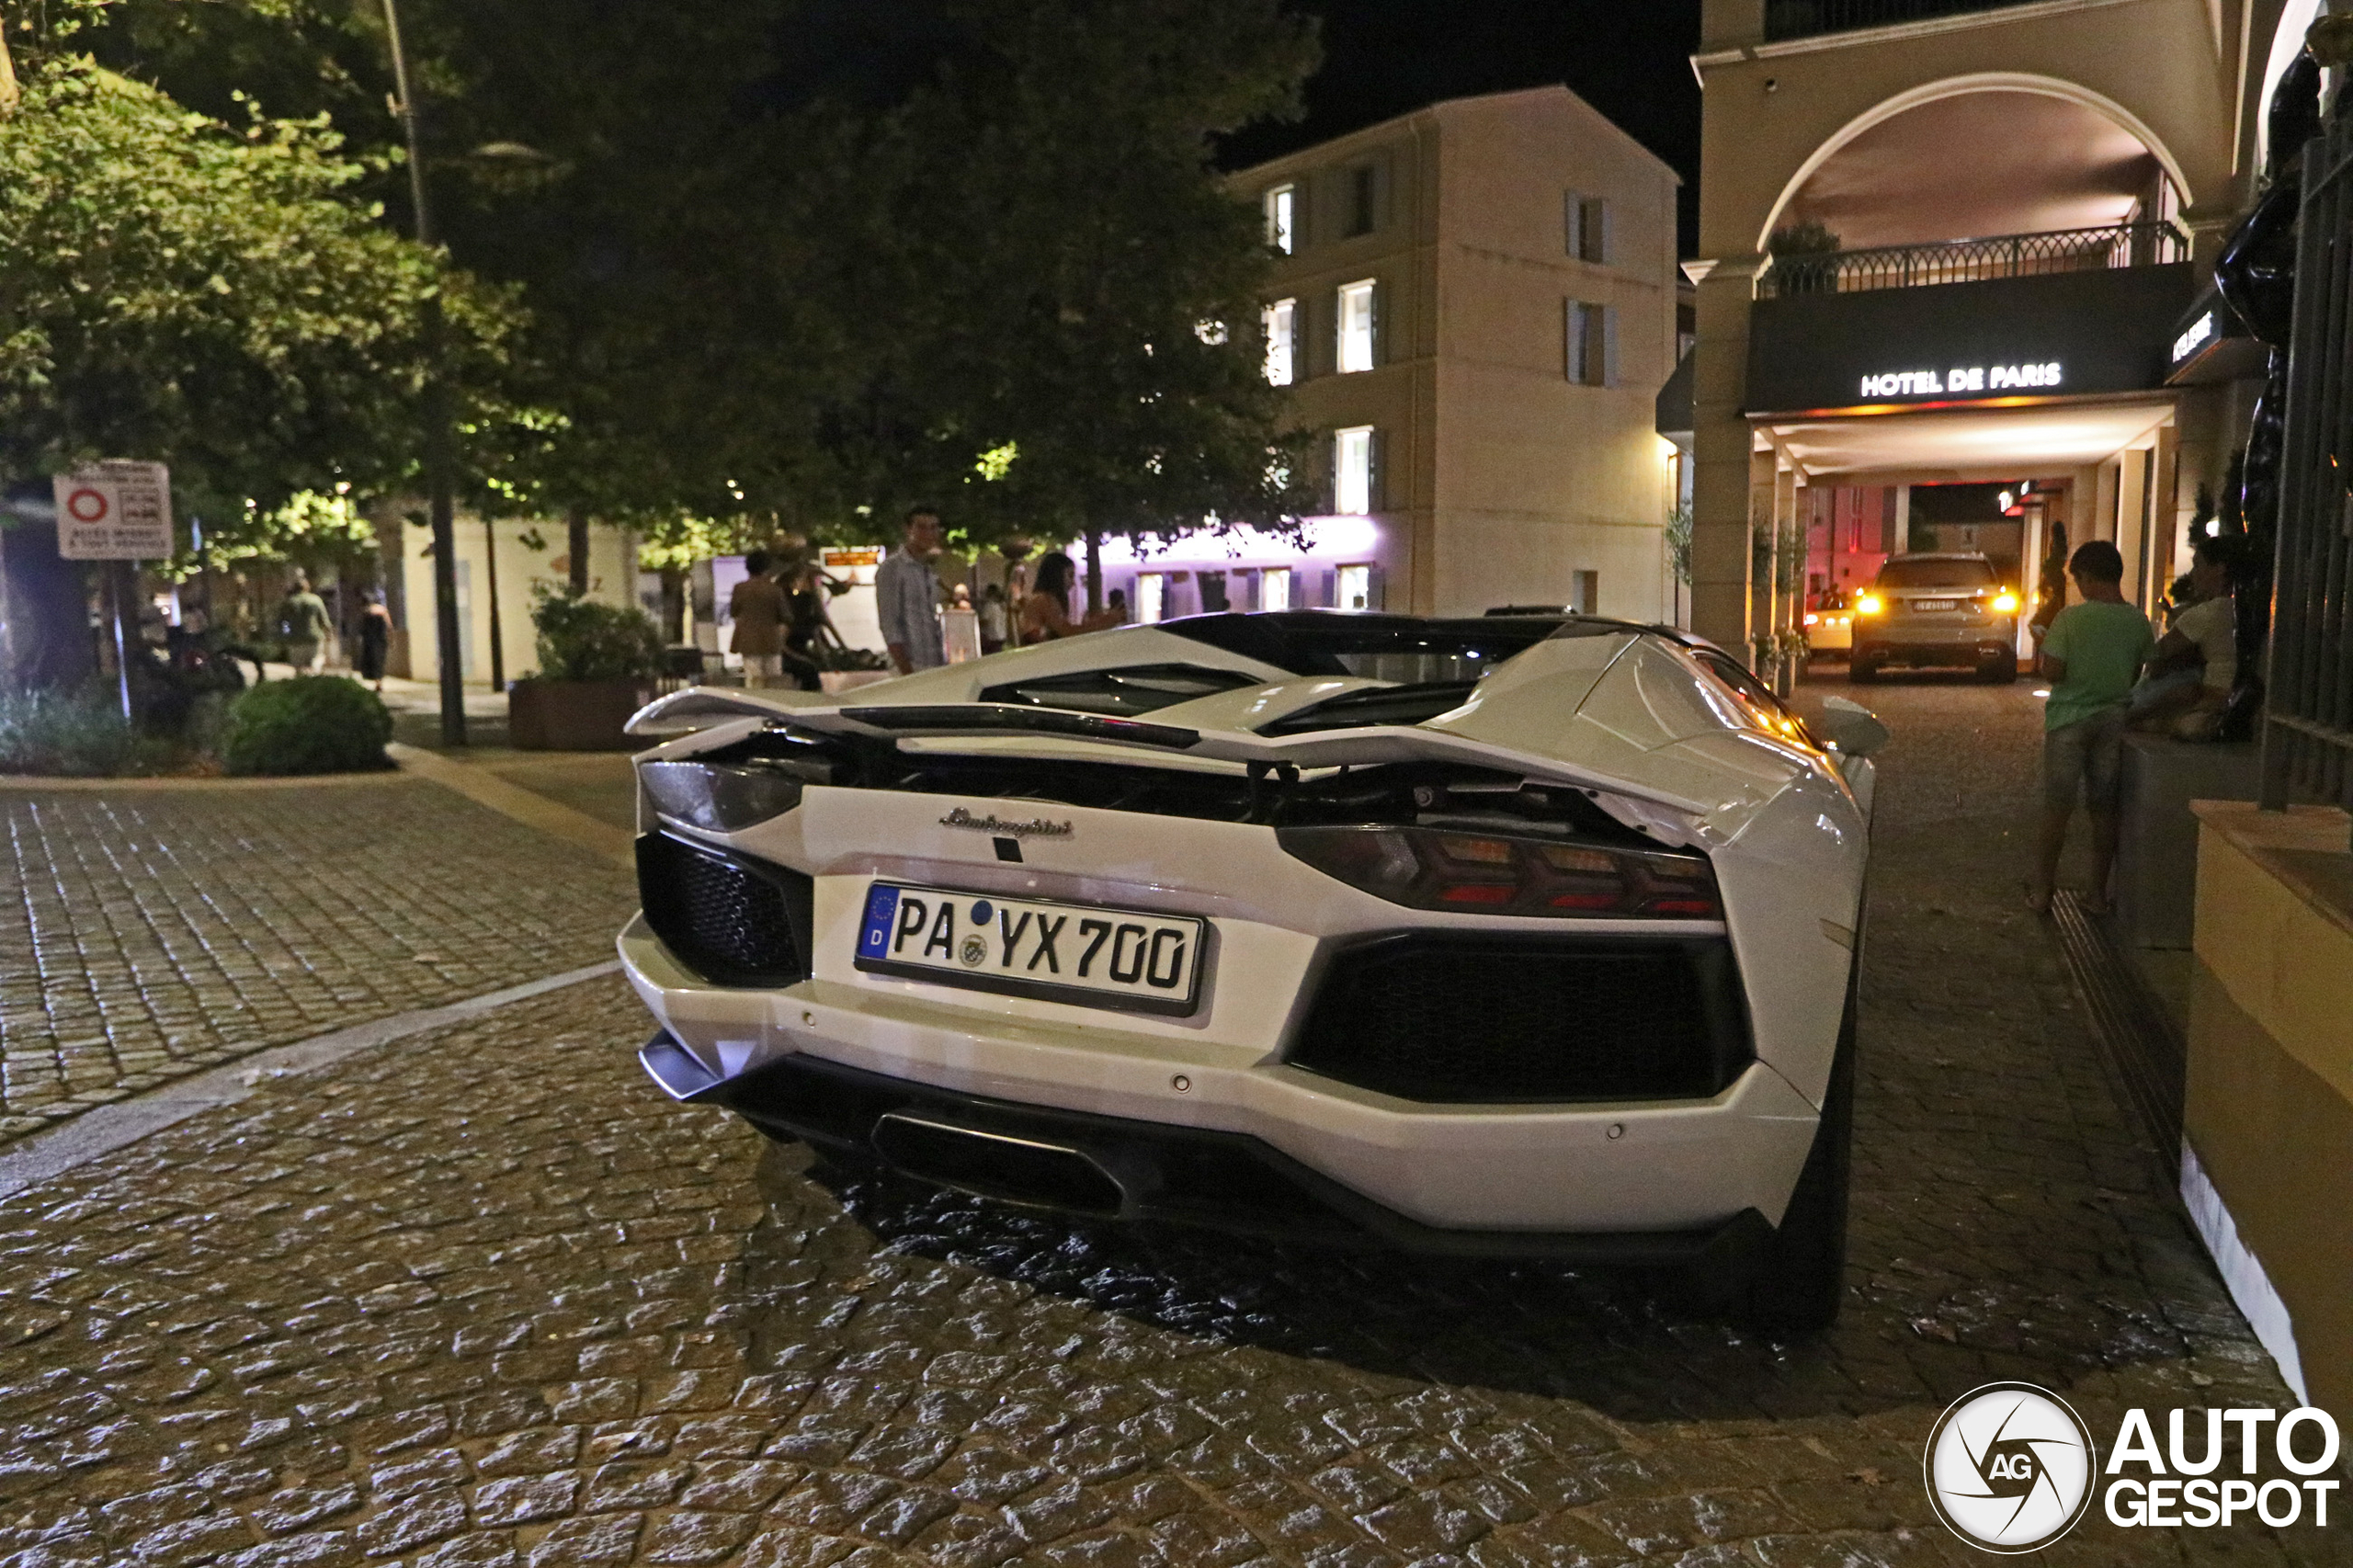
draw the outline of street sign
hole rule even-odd
[[[162,463],[109,460],[53,477],[60,557],[69,560],[159,560],[173,554],[173,540],[168,469]]]

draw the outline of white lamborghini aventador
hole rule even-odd
[[[628,974],[662,1027],[641,1059],[673,1096],[730,1108],[767,1131],[875,1157],[907,1176],[993,1199],[1075,1213],[1443,1252],[1692,1267],[1742,1286],[1752,1319],[1794,1328],[1828,1322],[1840,1299],[1860,915],[1877,722],[1839,699],[1819,738],[1719,649],[1668,631],[1564,616],[1442,619],[1313,611],[1214,615],[1102,632],[907,676],[838,697],[699,687],[657,700],[631,722],[638,734],[676,736],[639,757],[641,913],[619,938]]]

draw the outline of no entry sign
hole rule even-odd
[[[53,476],[60,557],[71,560],[158,560],[172,554],[173,541],[168,470],[163,463],[109,460]]]

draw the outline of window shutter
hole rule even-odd
[[[1322,514],[1330,515],[1336,512],[1341,447],[1337,433],[1334,432],[1324,439],[1325,450],[1318,509]]]
[[[1314,608],[1336,608],[1336,573],[1335,568],[1327,566],[1321,569],[1318,574],[1317,597],[1314,602]]]
[[[1594,236],[1594,260],[1600,265],[1611,265],[1614,261],[1613,213],[1611,204],[1605,199],[1597,199],[1593,204],[1597,219],[1597,233]]]
[[[1386,431],[1376,427],[1370,434],[1368,444],[1369,448],[1367,493],[1369,512],[1379,513],[1385,509]]]
[[[1602,319],[1603,337],[1600,384],[1615,387],[1620,383],[1617,326],[1618,312],[1615,306],[1605,306],[1598,312]]]
[[[1564,254],[1573,258],[1581,256],[1583,250],[1583,234],[1584,199],[1580,192],[1571,189],[1563,193],[1563,239]]]
[[[1583,375],[1583,347],[1582,342],[1583,312],[1580,303],[1571,298],[1563,301],[1563,359],[1564,379],[1573,383],[1581,381]]]
[[[1385,609],[1385,571],[1378,563],[1368,566],[1368,589],[1366,597],[1368,609],[1377,611]]]
[[[1381,282],[1376,279],[1370,291],[1369,310],[1373,364],[1377,367],[1386,364],[1389,358],[1385,334],[1386,329],[1382,306],[1386,290]]]

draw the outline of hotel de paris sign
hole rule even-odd
[[[1909,370],[1861,376],[1859,396],[1866,403],[1909,398],[1965,396],[2012,390],[2056,391],[2063,385],[2063,363],[2052,362],[1985,366],[1955,366],[1947,370]]]
[[[2191,301],[2192,280],[2187,265],[2166,265],[1933,286],[1758,300],[1752,308],[1745,413],[1877,412],[1907,406],[1965,403],[2000,405],[2052,399],[2143,392],[2163,387],[2180,319]]]

